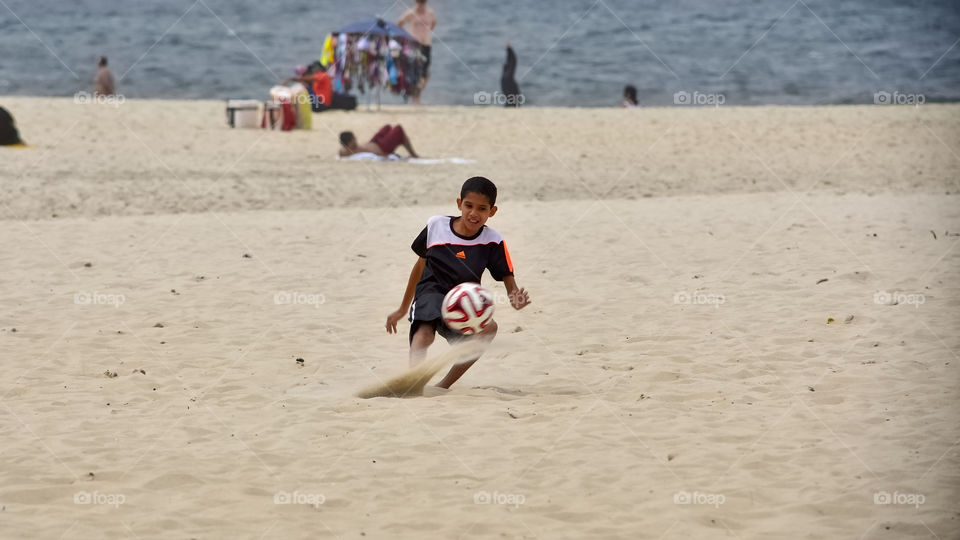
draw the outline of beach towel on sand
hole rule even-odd
[[[370,152],[359,152],[346,157],[337,157],[341,160],[358,161],[379,161],[402,162],[427,165],[434,164],[448,163],[453,164],[466,164],[473,163],[476,161],[456,157],[431,159],[419,158],[405,158],[395,154],[390,154],[387,156],[380,156]]]

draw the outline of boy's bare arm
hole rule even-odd
[[[514,276],[510,275],[511,276],[505,276],[503,280],[512,306],[515,309],[519,310],[531,303],[528,293],[522,288],[518,288]]]
[[[416,286],[420,279],[424,268],[426,259],[420,256],[411,271],[400,308],[387,316],[386,329],[388,333],[397,333],[396,323],[407,313],[414,298]]]
[[[405,291],[400,310],[406,312],[409,308],[414,298],[416,287],[422,275],[425,265],[426,259],[423,257],[419,257],[411,271]]]

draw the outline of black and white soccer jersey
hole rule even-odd
[[[434,216],[428,220],[427,225],[414,241],[411,247],[419,256],[427,258],[421,278],[416,287],[417,305],[424,297],[438,294],[442,297],[451,289],[462,282],[473,282],[480,283],[483,271],[487,269],[495,280],[502,281],[504,277],[513,275],[513,268],[509,253],[500,234],[486,225],[474,236],[464,237],[454,231],[453,224],[455,218],[451,216]],[[430,313],[432,317],[439,317],[439,306],[436,314]],[[417,315],[417,319],[426,320]]]

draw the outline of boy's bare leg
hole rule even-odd
[[[412,339],[410,347],[409,359],[411,368],[417,365],[425,359],[428,347],[432,344],[435,338],[435,332],[431,325],[427,324],[420,324]]]
[[[479,358],[459,364],[453,366],[446,375],[436,386],[447,389],[461,377]],[[488,342],[493,340],[496,334],[498,326],[494,320],[489,326],[477,335],[476,339],[481,339]]]
[[[479,358],[471,361],[458,364],[453,366],[444,378],[436,385],[437,387],[447,389],[463,375]]]

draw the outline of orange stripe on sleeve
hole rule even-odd
[[[509,270],[511,273],[514,271],[512,261],[508,250],[505,241],[503,243],[503,247],[507,262]]]

